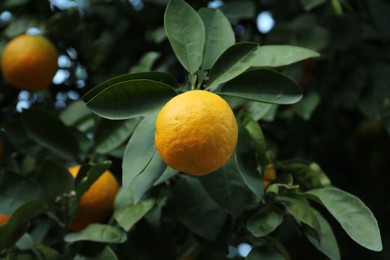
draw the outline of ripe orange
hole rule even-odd
[[[275,180],[277,176],[276,171],[273,164],[269,163],[271,164],[267,164],[265,170],[263,174],[263,184],[264,188],[267,188],[273,180]]]
[[[57,61],[58,53],[55,47],[48,39],[43,36],[37,35],[31,35],[26,34],[15,37],[4,47],[2,55],[1,65],[3,77],[13,86],[21,90],[36,91],[49,87],[58,68]]]
[[[91,186],[82,196],[80,199],[76,214],[70,225],[70,229],[74,231],[78,231],[84,228],[88,225],[92,223],[103,223],[109,219],[113,211],[113,205],[115,197],[119,189],[118,183],[114,175],[109,171],[105,171]],[[80,165],[69,168],[69,171],[75,179],[80,169]]]
[[[2,214],[0,214],[0,225],[2,225],[6,222],[7,222],[10,217],[10,215]]]
[[[155,141],[156,147],[163,160],[171,167],[184,173],[198,176],[208,174],[222,167],[228,160],[232,154],[237,143],[238,133],[238,128],[234,113],[226,101],[216,94],[203,90],[196,90],[183,93],[173,98],[162,108],[157,117],[156,122]]]

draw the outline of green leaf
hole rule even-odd
[[[165,170],[166,170],[167,166],[156,149],[152,158],[148,164],[142,172],[135,177],[128,187],[125,187],[126,190],[125,194],[127,194],[127,199],[130,204],[136,204],[149,189],[153,187],[154,183],[159,179]]]
[[[205,45],[203,55],[202,70],[208,70],[214,65],[216,61],[219,57],[224,51],[235,43],[235,35],[231,25],[229,21],[223,13],[219,9],[203,8],[199,10],[199,14],[204,23],[205,29]]]
[[[310,120],[311,116],[319,104],[321,99],[319,94],[316,92],[311,92],[307,94],[303,96],[303,97],[298,103],[294,104],[293,108],[295,112],[305,120]]]
[[[4,214],[10,214],[23,204],[30,200],[40,200],[42,192],[40,188],[29,178],[25,176],[17,174],[18,173],[7,171],[0,171],[0,212]]]
[[[126,233],[117,227],[109,225],[101,224],[89,224],[86,228],[79,232],[75,233],[71,233],[67,234],[64,238],[65,242],[70,243],[80,241],[89,241],[105,243],[109,243],[116,244],[125,242],[127,238]]]
[[[127,206],[119,209],[114,212],[114,217],[115,219],[122,228],[126,231],[128,231],[142,218],[152,209],[155,204],[155,200],[153,199],[146,199],[148,200],[140,201],[138,204],[132,205]]]
[[[282,171],[292,175],[294,179],[294,182],[300,186],[300,189],[304,191],[313,189],[326,187],[332,184],[330,180],[317,163],[309,162],[301,160],[287,160],[285,161],[279,161],[278,166]]]
[[[205,27],[200,17],[192,7],[183,0],[171,0],[168,4],[164,16],[164,24],[166,33],[173,50],[177,58],[185,69],[192,75],[196,73],[202,63],[203,57],[202,55],[205,41]]]
[[[42,168],[38,172],[36,176],[36,181],[40,186],[44,194],[44,200],[51,205],[54,204],[57,197],[63,195],[61,194],[67,193],[74,189],[74,180],[73,178],[66,168],[63,167],[62,164],[50,159],[45,159]]]
[[[267,69],[255,69],[243,73],[239,76],[223,85],[219,93],[225,95],[237,97],[259,102],[263,102],[275,104],[292,104],[297,102],[303,97],[300,89],[296,84],[296,83],[281,73]]]
[[[114,260],[118,260],[118,258],[113,250],[109,246],[105,246],[103,250],[97,255],[92,258],[95,260],[108,260],[106,259]]]
[[[141,120],[142,119],[138,118],[133,118],[126,120],[108,120],[102,119],[99,124],[94,136],[95,144],[95,151],[98,153],[105,154],[117,148],[127,140],[133,132]]]
[[[80,130],[84,131],[90,127],[91,127],[94,122],[92,117],[93,115],[86,105],[81,99],[77,101],[70,104],[60,113],[59,117],[62,122],[67,126],[71,127],[75,127]]]
[[[225,15],[230,19],[239,19],[237,20],[246,19],[255,19],[256,12],[256,6],[255,2],[249,1],[235,0],[231,0],[233,1],[227,1],[223,2],[223,4],[220,8]]]
[[[303,223],[307,225],[312,228],[315,232],[315,237],[316,237],[318,241],[321,233],[320,224],[310,205],[307,200],[299,198],[288,197],[284,196],[278,196],[277,199],[281,201],[283,201],[283,203],[286,207],[287,211],[291,214],[298,223]]]
[[[22,117],[22,122],[25,130],[28,137],[35,141],[35,142],[57,154],[62,157],[66,159],[73,160],[77,160],[78,153],[79,149],[77,140],[76,139],[69,128],[53,114],[50,112],[38,109],[30,109],[23,112]]]
[[[178,175],[179,173],[180,172],[168,166],[167,167],[160,177],[154,184],[154,186],[158,185],[165,182],[174,177]]]
[[[143,79],[136,79],[117,83],[103,90],[87,102],[87,106],[96,114],[107,119],[126,119],[142,115],[157,110],[162,106],[170,99],[176,95],[175,90],[167,85],[167,84],[155,81]]]
[[[312,211],[316,217],[320,225],[320,229],[321,231],[319,234],[319,239],[318,239],[311,234],[311,233],[304,229],[306,235],[308,239],[317,249],[323,253],[328,257],[333,260],[337,260],[341,258],[339,249],[336,238],[330,225],[327,221],[319,212],[312,208]]]
[[[256,151],[254,147],[250,136],[248,132],[239,119],[238,123],[239,129],[239,133],[237,145],[233,156],[237,165],[238,170],[243,180],[250,190],[255,194],[258,199],[263,200],[264,192],[263,184],[259,173],[257,170],[256,155]]]
[[[249,218],[247,224],[247,228],[254,236],[258,237],[262,237],[267,235],[274,231],[283,221],[284,215],[281,210],[275,207],[263,207],[256,213]]]
[[[169,74],[161,72],[142,72],[144,73],[125,74],[115,77],[104,82],[98,85],[86,93],[83,97],[83,102],[87,103],[101,92],[106,89],[116,84],[132,80],[140,79],[139,80],[145,79],[163,83],[173,88],[177,88],[180,86],[175,79]]]
[[[300,0],[300,2],[302,6],[306,11],[310,11],[310,10],[315,8],[327,2],[327,0]]]
[[[311,199],[314,195],[315,199],[320,201],[340,224],[348,235],[358,244],[368,249],[375,251],[382,251],[382,245],[380,233],[377,221],[371,211],[360,199],[353,195],[334,187],[328,187],[307,191],[306,193]]]
[[[217,60],[211,69],[209,73],[209,81],[207,82],[208,88],[212,90],[216,90],[219,84],[226,82],[236,77],[251,67],[256,57],[259,47],[259,45],[255,43],[237,43],[226,50],[222,54]]]
[[[184,176],[176,182],[173,191],[173,208],[176,215],[180,222],[181,222],[194,233],[202,237],[212,241],[216,239],[218,235],[221,231],[227,217],[227,213],[219,207],[214,200],[209,197],[206,191],[196,177],[188,176]]]
[[[245,105],[244,106],[244,111],[250,115],[255,121],[258,121],[262,119],[266,119],[268,114],[272,112],[273,107],[277,106],[273,104],[259,102],[251,101],[247,101]]]
[[[40,201],[32,200],[33,201],[28,201],[18,207],[12,214],[8,221],[2,225],[0,225],[0,251],[12,245],[24,234],[25,230],[23,227],[33,218],[41,214],[46,210]]]
[[[139,61],[137,65],[133,66],[130,71],[130,73],[147,72],[148,72],[151,70],[154,63],[161,55],[160,53],[151,51],[152,52],[149,52],[145,53]]]
[[[122,182],[124,187],[126,187],[132,182],[135,177],[143,171],[150,161],[155,151],[154,137],[155,129],[155,123],[157,115],[157,112],[149,115],[144,118],[138,125],[134,131],[127,145],[124,155],[122,165]]]
[[[239,173],[233,157],[231,157],[229,161],[220,169],[213,173],[200,177],[199,179],[205,189],[210,196],[212,198],[222,207],[226,209],[233,217],[237,217],[245,210],[247,205],[252,201],[252,192],[248,188],[242,179]]]
[[[284,260],[286,259],[279,251],[275,244],[271,243],[271,244],[255,247],[253,248],[245,259],[246,260],[258,260],[262,259],[271,260]]]
[[[265,139],[261,128],[258,122],[256,121],[248,115],[243,113],[240,114],[240,119],[248,132],[252,140],[252,143],[255,148],[258,161],[263,169],[266,167],[267,161],[267,149]]]
[[[305,48],[297,46],[285,45],[268,45],[266,46],[261,46],[258,51],[256,55],[256,59],[253,63],[253,67],[278,67],[287,65],[304,60],[309,58],[318,57],[321,55],[318,52]]]

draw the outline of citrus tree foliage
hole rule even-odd
[[[346,137],[348,144],[341,144],[338,135],[349,134],[355,112],[364,120],[357,132],[366,148],[377,155],[366,159],[367,152],[360,155],[362,164],[370,164],[373,172],[365,174],[364,179],[369,179],[388,162],[382,152],[389,148],[376,145],[382,140],[388,144],[389,123],[388,52],[382,56],[373,43],[381,47],[388,45],[388,31],[384,25],[389,17],[383,15],[390,7],[385,1],[359,1],[365,5],[334,1],[277,1],[272,5],[255,1],[227,1],[219,8],[209,8],[206,1],[144,1],[141,6],[120,1],[67,1],[75,7],[62,9],[58,5],[29,0],[9,1],[1,3],[1,8],[10,12],[1,14],[2,44],[29,28],[38,28],[55,42],[65,61],[60,67],[67,77],[44,91],[29,94],[23,110],[23,94],[2,81],[1,92],[1,128],[5,151],[0,172],[0,213],[12,216],[0,228],[0,259],[75,259],[297,259],[321,257],[336,259],[351,257],[356,248],[365,254],[376,257],[383,248],[380,227],[373,213],[360,198],[367,186],[355,186],[357,176],[333,177],[346,169],[352,172],[371,168],[354,161],[341,151],[349,144],[355,148],[350,136]],[[225,98],[234,111],[239,127],[238,144],[229,161],[220,169],[208,175],[197,177],[176,171],[165,164],[154,145],[155,122],[158,110],[175,95],[201,88]],[[80,198],[107,168],[113,172],[121,184],[110,222],[91,224],[79,232],[71,232],[68,227],[75,214]],[[280,21],[267,36],[254,33],[254,12],[266,7],[282,17]],[[266,186],[264,175],[269,164],[276,168],[276,176]],[[66,169],[76,164],[84,166],[74,181]],[[357,14],[369,16],[376,26],[367,27]],[[244,256],[237,253],[237,247],[247,244],[251,250]],[[350,120],[345,123],[336,117],[339,113]],[[331,172],[326,174],[322,162]],[[359,34],[364,27],[368,34]]]

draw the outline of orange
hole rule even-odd
[[[267,188],[273,180],[275,180],[277,176],[276,171],[273,164],[269,163],[268,165],[267,163],[265,170],[263,174],[263,184],[264,188]]]
[[[225,100],[218,95],[204,90],[192,90],[179,95],[173,98],[162,108],[157,117],[156,121],[155,142],[157,150],[167,165],[181,172],[197,176],[208,174],[215,171],[223,166],[228,160],[232,154],[237,143],[238,133],[238,127],[234,114],[232,110]]]
[[[21,90],[36,91],[49,87],[58,68],[57,61],[58,53],[54,45],[46,38],[40,35],[31,35],[25,34],[16,37],[7,43],[3,50],[1,62],[2,74],[6,81],[11,85]]]
[[[70,225],[70,229],[74,231],[78,231],[84,228],[88,225],[92,223],[103,223],[109,219],[113,211],[113,205],[115,197],[119,189],[118,183],[115,177],[111,172],[107,170],[100,176],[80,198],[79,203],[76,214]],[[80,165],[69,168],[69,171],[75,179],[80,169]]]
[[[10,217],[10,215],[2,214],[0,214],[0,225],[2,225],[6,222],[7,222]]]

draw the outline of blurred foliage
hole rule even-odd
[[[168,185],[150,189],[153,197],[134,205],[125,205],[120,193],[114,218],[124,230],[132,232],[124,242],[126,233],[117,227],[99,224],[76,234],[64,234],[61,204],[50,205],[54,211],[42,217],[45,205],[39,202],[46,190],[69,191],[74,184],[60,174],[73,164],[89,161],[96,162],[95,167],[103,167],[105,159],[112,161],[111,169],[121,181],[122,156],[138,159],[136,154],[124,154],[128,139],[135,143],[139,134],[147,134],[138,126],[150,124],[154,118],[135,118],[118,121],[110,121],[93,115],[79,99],[93,87],[117,76],[130,72],[158,71],[171,74],[182,85],[188,78],[175,56],[165,34],[163,23],[166,0],[127,1],[123,0],[65,0],[61,1],[19,0],[5,0],[0,3],[0,49],[11,38],[28,30],[38,29],[54,42],[61,54],[59,61],[60,69],[51,88],[37,93],[18,92],[1,79],[0,86],[0,119],[4,152],[0,177],[0,209],[6,213],[13,213],[12,222],[26,224],[15,230],[11,226],[6,230],[10,240],[0,242],[0,246],[8,246],[16,242],[16,247],[6,253],[10,256],[48,258],[93,256],[97,259],[115,259],[115,254],[121,259],[174,259],[178,251],[181,259],[195,259],[195,251],[199,259],[220,259],[220,254],[228,255],[226,244],[236,245],[248,241],[241,226],[233,226],[233,217],[241,214],[241,208],[229,206],[229,214],[218,211],[223,203],[231,199],[237,204],[249,205],[245,180],[233,180],[234,187],[225,187],[219,183],[216,174],[226,174],[232,165],[201,179],[181,178],[175,182],[173,193],[169,178],[174,178],[177,173],[168,168],[163,168],[157,158],[152,164],[168,177],[154,181]],[[321,214],[327,219],[335,234],[342,258],[349,259],[390,259],[390,212],[386,200],[389,196],[388,172],[390,168],[390,29],[390,2],[385,0],[308,1],[300,0],[224,1],[188,0],[189,4],[196,9],[221,2],[221,9],[229,19],[237,42],[252,41],[262,45],[293,45],[308,48],[319,52],[321,57],[276,68],[300,85],[305,97],[296,104],[286,106],[249,102],[243,106],[239,99],[228,101],[232,106],[246,111],[241,120],[249,115],[260,123],[270,153],[266,154],[258,147],[251,152],[275,162],[279,178],[278,183],[270,186],[268,196],[290,187],[290,176],[305,184],[302,188],[307,190],[332,184],[356,195],[371,209],[378,221],[385,250],[379,253],[367,250],[352,241],[322,207],[311,213],[320,223],[305,223],[305,233],[292,224],[299,217],[290,205],[299,205],[304,210],[307,206],[305,198],[285,198],[284,202],[290,214],[281,221],[279,204],[271,205],[272,210],[246,212],[241,218],[254,220],[247,227],[252,233],[263,232],[256,224],[260,220],[278,227],[273,231],[278,238],[265,249],[260,240],[247,259],[256,259],[261,256],[281,257],[280,252],[288,251],[292,259],[312,259],[325,257],[308,243],[317,241],[313,230],[317,226],[328,228]],[[269,10],[276,23],[269,33],[259,33],[256,15]],[[244,191],[241,198],[225,198],[209,191],[216,187]],[[182,210],[181,203],[188,203],[209,211],[207,215]],[[186,229],[175,217],[190,227],[203,221],[206,225],[189,237]],[[62,187],[46,187],[51,178],[61,179]],[[248,121],[242,120],[248,132],[243,141],[253,136]],[[231,240],[225,241],[232,229],[236,230]],[[7,204],[6,196],[14,198],[13,204]],[[214,237],[215,241],[206,240],[203,236]],[[288,158],[303,158],[308,161],[292,160]],[[195,196],[203,198],[204,203],[199,203]],[[202,250],[196,251],[194,245],[201,245]],[[44,194],[45,198],[52,198],[53,194]],[[237,157],[248,158],[244,152]],[[34,108],[21,112],[23,108]],[[314,172],[319,178],[312,178]]]

